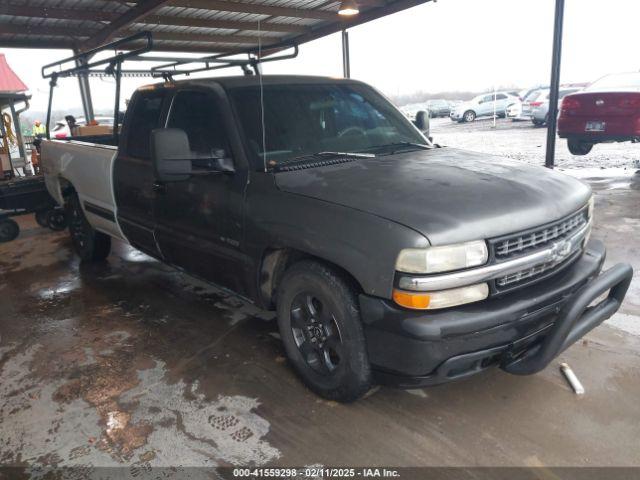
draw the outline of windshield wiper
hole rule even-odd
[[[381,150],[383,151],[389,149],[392,150],[386,154],[392,154],[404,149],[410,148],[415,149],[428,150],[432,148],[430,145],[417,143],[413,142],[395,142],[393,143],[385,144],[368,147],[362,151]]]
[[[303,155],[281,162],[274,166],[274,171],[282,171],[286,170],[297,169],[297,166],[310,162],[311,164],[320,162],[319,165],[325,165],[345,162],[351,160],[369,158],[375,158],[376,155],[371,153],[349,152],[340,152],[326,151]]]
[[[301,160],[305,160],[309,158],[313,159],[322,158],[373,158],[377,155],[374,154],[357,152],[344,152],[324,151],[311,154],[307,154],[293,158],[285,163],[300,161]]]

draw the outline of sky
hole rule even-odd
[[[494,85],[524,88],[549,82],[552,44],[554,0],[438,0],[350,29],[351,59],[351,77],[368,82],[391,97],[414,92],[465,91],[491,90]],[[635,0],[566,0],[563,53],[561,77],[563,82],[590,82],[610,72],[635,71],[640,69],[640,58],[634,53],[637,45],[637,21],[640,16],[640,2]],[[264,73],[342,76],[341,39],[339,33],[301,46],[298,59],[265,64]],[[71,51],[57,50],[0,49],[5,54],[10,65],[30,88],[33,95],[32,110],[46,110],[48,83],[39,76],[42,65],[70,55]],[[54,110],[81,106],[76,78],[61,80],[55,96]],[[112,109],[114,79],[92,79],[91,86],[96,111]],[[148,83],[150,79],[127,79],[123,86],[123,98],[127,98],[137,86]]]

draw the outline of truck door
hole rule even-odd
[[[235,161],[228,133],[231,129],[230,112],[222,115],[222,101],[211,89],[178,91],[173,97],[165,126],[186,131],[193,158],[192,162],[194,169],[198,167],[199,158],[206,164],[207,158],[224,156],[233,160],[236,172],[228,173],[201,171],[185,180],[158,183],[156,187],[156,237],[165,260],[191,273],[238,292],[243,292],[239,272],[242,262],[239,248],[241,243],[243,202],[248,170]]]
[[[126,238],[133,246],[150,255],[158,257],[159,253],[154,236],[154,204],[155,194],[153,190],[154,176],[150,152],[150,134],[152,130],[159,127],[167,94],[165,89],[138,90],[127,113],[117,158],[114,163],[113,174],[118,223]]]

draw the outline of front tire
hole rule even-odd
[[[572,139],[568,139],[567,143],[570,153],[574,155],[581,156],[588,154],[593,148],[593,144],[577,140]]]
[[[111,238],[107,235],[97,231],[91,227],[84,214],[77,196],[73,195],[68,201],[66,205],[66,216],[70,233],[75,251],[83,262],[96,262],[104,260],[110,254],[111,244]]]
[[[282,340],[290,362],[303,382],[313,391],[326,399],[350,403],[360,398],[369,390],[371,383],[371,371],[360,316],[359,305],[355,290],[339,272],[330,267],[316,261],[304,260],[295,264],[286,271],[278,288],[277,301],[278,323]]]
[[[476,114],[474,111],[470,110],[469,110],[464,113],[463,118],[464,122],[470,123],[476,120]]]

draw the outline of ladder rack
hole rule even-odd
[[[121,77],[142,77],[161,78],[172,82],[173,77],[182,75],[187,76],[197,73],[235,67],[241,68],[245,75],[260,74],[259,64],[263,63],[296,58],[299,52],[297,44],[286,43],[272,44],[265,48],[255,47],[243,50],[238,50],[201,57],[155,56],[145,56],[145,54],[153,51],[153,34],[149,31],[144,31],[43,66],[41,71],[43,79],[49,79],[50,88],[46,122],[47,138],[51,138],[49,128],[51,120],[53,94],[59,78],[78,77],[114,77],[116,81],[113,134],[117,143]],[[150,62],[157,65],[147,68],[130,69],[121,67],[124,62]],[[93,59],[97,54],[113,50],[113,55],[100,59]]]

